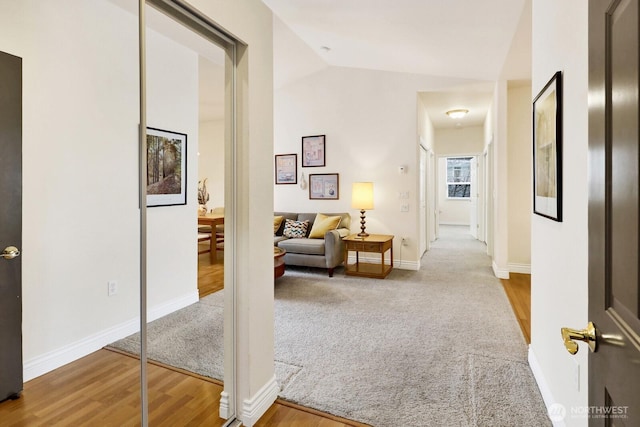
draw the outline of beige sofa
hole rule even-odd
[[[344,245],[342,238],[350,234],[351,217],[349,213],[322,213],[327,216],[340,216],[341,218],[337,228],[326,232],[323,238],[308,238],[317,215],[316,213],[274,212],[274,216],[281,216],[285,219],[289,219],[297,221],[310,221],[304,238],[291,238],[283,236],[285,225],[284,219],[274,234],[274,245],[286,250],[284,260],[286,265],[292,265],[324,268],[328,269],[329,278],[333,276],[334,268],[342,264],[344,260]]]

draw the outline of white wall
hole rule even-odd
[[[438,198],[439,220],[439,224],[462,225],[469,225],[470,221],[470,213],[471,203],[469,199],[461,200],[450,199],[447,197],[446,172],[446,157],[465,156],[477,156],[482,153],[484,144],[483,135],[484,130],[482,126],[471,126],[457,129],[437,129],[435,132],[435,155],[438,156]]]
[[[63,0],[52,2],[41,0],[14,1],[0,0],[1,50],[23,58],[23,159],[23,324],[25,375],[26,380],[84,355],[119,337],[126,328],[136,328],[139,302],[138,154],[137,143],[139,99],[137,17],[106,1]],[[236,277],[237,309],[224,312],[237,320],[237,400],[245,426],[252,424],[272,402],[277,391],[273,374],[273,310],[271,214],[273,210],[271,169],[263,166],[273,155],[272,12],[259,0],[226,0],[213,3],[202,0],[192,0],[193,5],[252,47],[239,50],[239,96],[243,97],[239,114],[243,129],[238,135],[237,210],[237,266]],[[195,241],[198,132],[197,89],[197,56],[148,30],[148,125],[188,133],[187,205],[148,209],[149,306],[169,310],[197,299]],[[118,280],[119,294],[107,298],[107,280]]]
[[[436,239],[437,232],[436,227],[436,219],[437,197],[436,192],[437,174],[436,159],[434,150],[435,140],[435,130],[428,114],[422,98],[418,95],[417,100],[418,133],[420,144],[427,150],[426,178],[425,176],[426,183],[425,188],[421,190],[425,192],[426,206],[425,219],[424,223],[420,224],[419,233],[426,233],[426,249],[430,249],[430,243]]]
[[[453,80],[398,73],[334,67],[330,67],[285,86],[276,92],[275,105],[275,154],[300,153],[302,136],[326,134],[326,167],[298,168],[298,174],[327,173],[340,173],[339,201],[308,200],[308,191],[292,185],[275,185],[274,202],[277,211],[319,212],[350,212],[353,218],[359,217],[358,211],[351,208],[351,183],[358,181],[374,181],[375,209],[367,212],[367,232],[394,235],[394,256],[397,262],[402,261],[401,268],[418,268],[418,202],[419,140],[416,113],[417,92],[453,84]],[[400,236],[408,237],[409,244],[400,248]],[[402,164],[408,167],[406,174],[400,175],[397,168]],[[409,212],[400,212],[400,206],[404,203],[409,204]],[[399,198],[399,192],[409,192],[409,198],[404,200]],[[352,221],[352,231],[359,230],[357,221]]]
[[[104,1],[88,2],[66,0],[58,2],[3,2],[0,23],[4,29],[0,49],[23,58],[24,133],[23,142],[23,325],[25,378],[29,379],[68,361],[70,357],[98,348],[127,331],[122,328],[138,316],[139,258],[137,148],[138,115],[137,22],[135,17]],[[193,241],[194,201],[197,170],[188,170],[188,206],[149,209],[149,305],[151,310],[170,304],[184,305],[197,299],[196,264]],[[187,161],[194,165],[197,148],[197,65],[195,54],[150,31],[148,37],[149,83],[149,125],[189,134]],[[107,297],[107,280],[117,280],[119,290],[117,296]]]
[[[233,249],[225,247],[225,264],[233,262],[237,303],[233,312],[231,292],[225,294],[225,328],[235,317],[236,343],[229,343],[229,329],[225,329],[226,351],[231,344],[235,346],[235,365],[237,376],[236,401],[240,418],[245,426],[251,426],[268,408],[277,396],[278,388],[274,378],[273,323],[273,259],[271,253],[273,242],[272,218],[273,214],[273,172],[274,136],[273,119],[274,104],[273,87],[273,17],[271,12],[260,0],[225,0],[213,2],[206,0],[190,0],[191,4],[249,46],[239,48],[238,96],[242,101],[237,115],[242,129],[238,132],[236,170],[232,170],[231,153],[227,148],[225,164],[225,228],[237,230]],[[227,269],[225,273],[225,288],[228,283]],[[225,372],[229,372],[230,365],[225,363]],[[235,197],[235,207],[230,203]],[[233,218],[233,224],[226,221]]]
[[[563,99],[563,223],[554,222],[537,215],[532,216],[532,341],[530,349],[530,360],[538,381],[547,391],[545,397],[548,404],[562,403],[570,414],[570,407],[588,405],[587,380],[587,352],[581,352],[571,357],[564,348],[558,332],[562,326],[581,327],[588,323],[588,225],[587,221],[588,193],[588,3],[578,0],[557,1],[551,0],[533,1],[533,65],[532,88],[535,96],[557,70],[562,71],[564,88]],[[587,426],[587,420],[568,417],[565,421],[567,426]],[[576,390],[573,378],[575,370],[574,361],[580,364],[580,391]]]
[[[210,209],[224,206],[225,172],[225,154],[224,137],[225,125],[224,120],[210,120],[199,122],[200,140],[198,162],[198,180],[202,181],[206,178],[206,183],[210,198],[206,206]]]
[[[507,82],[502,79],[496,82],[492,104],[485,123],[485,143],[491,156],[490,163],[493,170],[489,170],[490,178],[490,193],[492,198],[490,202],[488,231],[491,235],[488,239],[488,251],[492,258],[492,266],[495,276],[501,278],[509,278],[508,259],[508,189],[509,185],[508,168],[508,150],[507,119],[508,115],[507,100]]]
[[[509,182],[508,191],[508,266],[510,272],[530,273],[531,255],[531,226],[532,204],[532,159],[531,138],[532,132],[531,87],[528,83],[523,85],[509,86],[507,95],[508,113],[507,119],[508,123],[508,163],[507,170]]]

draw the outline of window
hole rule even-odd
[[[447,194],[448,198],[454,198],[469,199],[471,191],[471,163],[472,157],[451,157],[447,159]]]

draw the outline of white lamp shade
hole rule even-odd
[[[357,182],[353,183],[352,192],[352,208],[360,210],[370,210],[374,208],[373,197],[373,182]]]

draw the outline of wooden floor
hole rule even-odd
[[[211,262],[209,253],[203,253],[198,256],[198,284],[199,296],[200,298],[223,289],[224,287],[224,255],[223,251],[216,251],[216,260]],[[209,243],[204,243],[205,248]],[[204,244],[200,244],[201,249]]]
[[[527,274],[522,274],[510,273],[510,279],[501,279],[502,284],[508,297],[514,312],[519,323],[523,334],[527,343],[531,344],[531,276]]]
[[[0,423],[3,427],[16,426],[39,426],[43,425],[68,426],[94,425],[99,426],[133,426],[140,425],[139,359],[107,350],[100,350],[92,354],[44,375],[25,383],[24,390],[20,399],[0,403]],[[223,422],[218,415],[221,386],[211,381],[177,372],[173,370],[150,364],[148,370],[149,398],[149,424],[156,426],[175,426],[196,425],[221,426]]]
[[[3,427],[32,426],[140,426],[140,402],[139,359],[125,354],[103,349],[26,383],[20,399],[0,402],[0,423]],[[220,397],[223,388],[220,382],[159,364],[150,361],[148,370],[149,426],[222,426],[225,421],[218,416]],[[256,425],[260,427],[282,426],[337,427],[366,426],[279,400],[273,404]]]

